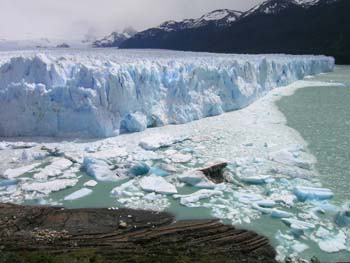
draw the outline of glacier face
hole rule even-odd
[[[322,56],[258,55],[235,55],[166,51],[132,50],[97,50],[93,52],[80,50],[63,51],[55,50],[44,50],[39,52],[35,51],[0,52],[0,136],[55,136],[66,137],[75,136],[98,137],[110,137],[126,132],[137,132],[150,127],[184,123],[242,108],[248,105],[274,88],[284,86],[309,75],[332,71],[334,66],[334,58]]]

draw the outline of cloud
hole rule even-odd
[[[114,30],[123,28],[130,25],[140,30],[157,25],[167,20],[180,20],[186,18],[191,18],[198,17],[207,12],[216,9],[223,8],[227,8],[244,11],[263,0],[0,0],[1,4],[0,13],[0,38],[4,37],[12,39],[22,39],[46,37],[53,38],[62,38],[75,39],[80,38],[90,30],[95,32],[100,35],[104,35]]]

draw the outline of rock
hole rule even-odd
[[[226,168],[228,164],[227,162],[216,162],[212,164],[209,164],[205,167],[199,170],[204,173],[206,177],[207,177],[212,181],[215,183],[221,183],[225,181],[224,174],[224,168]]]
[[[127,224],[127,223],[122,220],[120,220],[119,223],[119,228],[124,229],[126,229],[128,225]]]
[[[244,262],[257,263],[276,263],[275,258],[276,254],[266,238],[252,232],[235,228],[229,225],[225,225],[216,220],[198,220],[176,221],[174,217],[168,213],[133,210],[121,208],[117,210],[99,209],[78,209],[72,210],[55,207],[34,207],[5,204],[0,204],[0,237],[3,250],[0,254],[0,263],[11,253],[12,262],[29,262],[16,260],[17,257],[32,253],[37,257],[42,252],[48,262],[56,262],[55,257],[61,257],[63,250],[65,257],[72,257],[64,262],[82,262],[74,255],[86,255],[86,262],[93,262],[93,258],[99,258],[101,262],[165,262],[184,262],[184,257],[189,262],[236,263]],[[4,220],[9,215],[15,215],[17,220]]]

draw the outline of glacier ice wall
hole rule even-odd
[[[91,52],[87,51],[75,51],[63,52],[51,50],[38,53],[30,52],[0,52],[0,136],[68,136],[107,137],[117,135],[121,133],[141,131],[149,127],[184,123],[238,109],[248,105],[274,88],[284,86],[309,75],[332,71],[334,66],[334,58],[321,56],[257,55],[233,55],[164,51],[120,51],[116,50]]]

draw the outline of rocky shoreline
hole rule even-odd
[[[0,204],[0,262],[12,263],[19,262],[117,262],[216,262],[224,263],[229,262],[235,263],[246,262],[275,262],[275,252],[266,238],[249,231],[237,229],[232,226],[222,224],[217,220],[204,220],[176,221],[172,214],[125,209],[112,210],[108,209],[77,209],[71,210],[59,207],[46,207],[42,206],[34,207],[9,204]]]

